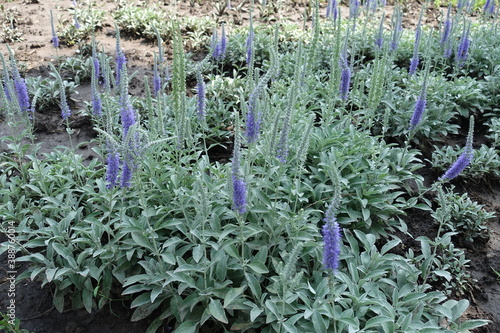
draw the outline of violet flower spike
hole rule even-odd
[[[340,92],[340,96],[343,100],[347,100],[348,95],[349,91],[351,75],[351,70],[348,63],[347,57],[344,53],[343,55],[342,53],[340,61],[342,69],[341,76],[341,82],[339,88]]]
[[[220,46],[221,58],[224,59],[226,55],[227,47],[227,37],[225,31],[225,26],[223,22],[222,24],[222,28]]]
[[[392,32],[392,36],[390,44],[390,49],[391,51],[395,51],[398,47],[400,38],[401,38],[402,32],[402,16],[401,11],[398,7],[397,9],[393,15],[392,22],[393,28]]]
[[[125,55],[122,50],[118,50],[117,52],[116,59],[116,85],[119,86],[121,78],[121,73],[123,68],[126,64],[127,61]]]
[[[324,242],[323,259],[323,265],[325,269],[330,270],[334,273],[338,270],[339,262],[341,239],[341,230],[339,225],[334,215],[333,210],[333,204],[330,206],[325,214],[324,223],[322,229],[322,233]]]
[[[130,187],[131,185],[131,181],[133,173],[133,168],[130,166],[128,161],[125,161],[122,166],[122,172],[120,182],[120,186],[121,188]]]
[[[135,111],[129,101],[127,100],[123,106],[122,106],[120,114],[123,130],[123,136],[125,139],[128,134],[130,127],[136,123]]]
[[[197,107],[198,119],[201,120],[205,117],[206,95],[205,97],[205,84],[202,78],[201,74],[202,73],[198,71],[197,75],[197,87],[196,85],[197,93]]]
[[[75,11],[74,20],[74,24],[75,28],[79,30],[80,28],[81,27],[77,17],[76,13]]]
[[[52,10],[50,10],[51,26],[52,33],[52,37],[51,42],[55,48],[59,47],[59,39],[56,32],[54,25],[53,18]]]
[[[21,112],[27,112],[31,110],[30,105],[28,90],[25,80],[21,77],[18,69],[14,61],[12,70],[13,72],[14,88]]]
[[[443,31],[440,43],[443,47],[449,40],[450,34],[452,27],[452,22],[450,18],[451,5],[450,7],[449,5],[447,13],[446,18],[443,24]]]
[[[256,103],[255,99],[252,94],[249,99],[248,105],[248,109],[246,121],[246,134],[248,141],[248,143],[252,143],[256,142],[260,131],[260,122],[258,113],[256,109]]]
[[[468,57],[470,42],[469,33],[470,35],[470,24],[466,26],[468,27],[464,27],[457,51],[456,59],[459,67],[463,66],[465,63]]]
[[[154,95],[157,97],[162,88],[161,79],[158,69],[158,59],[155,54],[154,66],[153,71],[153,87]]]
[[[250,25],[249,34],[246,41],[246,51],[247,49],[246,56],[246,63],[247,65],[250,64],[252,56],[253,56],[253,51],[254,33],[253,26],[252,24]]]
[[[114,146],[108,141],[107,148],[107,159],[106,157],[107,165],[106,179],[107,185],[105,186],[109,189],[116,186],[118,181],[118,174],[120,166],[120,156],[118,152]]]
[[[413,129],[420,123],[424,113],[426,106],[426,90],[425,92],[426,87],[425,86],[425,82],[421,92],[421,93],[416,102],[413,114],[410,120],[410,127],[411,131]]]
[[[61,89],[60,95],[61,113],[62,118],[65,119],[69,118],[71,115],[71,111],[67,102],[65,91],[64,89]]]
[[[383,22],[384,24],[383,18],[384,20],[385,15],[383,15],[380,22],[379,28],[377,32],[375,40],[375,44],[379,50],[381,50],[383,46],[384,40],[383,35],[384,29]]]
[[[239,175],[234,175],[234,173],[232,177],[233,193],[233,209],[239,213],[241,214],[247,211],[246,206],[247,205],[246,198],[246,184],[244,180],[239,177]]]
[[[462,153],[459,157],[440,179],[452,179],[456,177],[469,165],[473,158],[473,153],[470,151],[466,150],[466,151]]]
[[[237,212],[241,214],[246,212],[247,201],[246,184],[242,178],[240,174],[240,143],[238,134],[238,130],[235,136],[235,140],[231,170],[231,180],[233,199],[233,209]]]
[[[418,67],[419,63],[419,56],[417,52],[415,52],[411,59],[410,64],[409,71],[409,75],[412,76],[416,71]]]
[[[418,55],[420,40],[421,36],[421,32],[420,21],[419,22],[416,29],[415,35],[414,50],[413,55],[411,59],[409,71],[409,75],[411,76],[415,73],[419,63],[419,53]]]

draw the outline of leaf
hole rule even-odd
[[[390,318],[383,316],[378,316],[368,320],[365,325],[364,328],[365,329],[372,327],[378,327],[382,324],[394,320]]]
[[[259,315],[263,312],[263,309],[255,307],[251,309],[250,315],[250,319],[253,323]]]
[[[312,321],[314,328],[316,332],[327,332],[327,329],[328,327],[320,313],[318,311],[314,311],[312,315]]]
[[[135,309],[135,310],[130,320],[134,322],[134,321],[138,321],[143,319],[150,315],[162,302],[158,301],[159,302],[143,304]]]
[[[451,281],[452,277],[451,275],[448,271],[442,270],[437,270],[433,271],[436,275],[444,278],[448,281]]]
[[[193,333],[197,332],[197,322],[190,320],[186,321],[185,321],[178,326],[173,333]]]
[[[196,263],[198,263],[201,259],[203,257],[204,247],[202,244],[200,244],[195,247],[194,246],[192,253],[193,251],[193,258]]]
[[[84,306],[88,313],[91,313],[92,311],[93,298],[92,295],[93,290],[90,290],[86,288],[85,287],[82,291],[82,298]]]
[[[163,320],[162,319],[158,317],[159,318],[154,319],[149,326],[146,332],[147,333],[155,333],[157,332],[159,327],[163,324]]]
[[[483,326],[487,325],[491,322],[489,320],[475,319],[471,320],[469,320],[459,325],[460,331],[466,331]]]
[[[229,290],[224,299],[224,303],[222,307],[227,308],[227,306],[231,304],[231,302],[235,300],[238,296],[242,294],[246,288],[246,286],[244,286],[237,288],[233,288]]]
[[[226,316],[225,312],[221,304],[220,300],[217,300],[211,299],[209,306],[209,310],[211,315],[216,319],[221,322],[228,324],[228,320]]]
[[[256,299],[260,299],[262,294],[262,290],[260,285],[258,281],[253,274],[245,273],[245,276],[249,287]]]
[[[48,268],[50,269],[46,269],[46,278],[48,282],[52,282],[53,279],[58,269],[56,268]]]
[[[147,237],[137,232],[132,232],[131,235],[132,239],[139,245],[151,251],[152,252],[154,252],[153,248],[151,246]]]
[[[458,300],[457,304],[452,307],[452,321],[455,321],[459,319],[459,318],[465,311],[469,306],[469,301],[465,299],[463,299],[459,301]]]
[[[269,271],[265,265],[261,262],[255,261],[257,262],[253,262],[246,265],[251,268],[255,273],[260,274],[265,274],[269,272]]]
[[[77,266],[77,264],[73,257],[73,256],[69,249],[63,246],[62,244],[54,242],[52,245],[53,249],[62,257],[66,260],[68,261],[68,262],[72,268],[76,268]]]

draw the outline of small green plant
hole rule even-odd
[[[37,110],[42,112],[55,107],[59,106],[60,96],[60,92],[61,86],[56,77],[54,73],[49,73],[55,78],[53,79],[39,77],[30,77],[26,79],[26,83],[30,92],[34,95],[37,94],[38,98],[36,108]],[[76,93],[77,84],[74,82],[63,81],[64,88],[66,93],[66,96],[70,96]]]
[[[18,318],[12,319],[6,314],[0,313],[1,318],[0,323],[0,330],[1,332],[10,333],[30,333],[30,331],[26,329],[21,329],[20,326],[20,321]]]
[[[0,5],[0,10],[3,17],[2,20],[2,31],[0,34],[0,39],[5,43],[13,43],[22,41],[23,32],[17,26],[17,21],[16,16],[18,13],[15,8],[5,9],[4,5]]]
[[[469,166],[462,172],[461,177],[465,177],[468,179],[472,179],[476,180],[480,179],[487,180],[486,177],[491,176],[498,178],[500,177],[500,156],[495,148],[489,147],[483,144],[480,148],[474,151],[474,156]],[[445,148],[434,146],[435,149],[432,154],[431,162],[434,168],[440,171],[446,170],[457,159],[461,152],[459,147],[446,146]]]
[[[102,10],[88,6],[83,6],[80,8],[71,10],[69,18],[64,18],[59,21],[59,25],[64,28],[60,29],[59,36],[62,42],[70,46],[76,45],[81,46],[90,39],[94,32],[102,29],[102,23],[104,18],[105,12]]]
[[[92,57],[69,57],[60,62],[59,70],[64,77],[68,77],[72,78],[74,82],[77,86],[81,84],[81,82],[89,81],[91,77],[92,71]]]
[[[491,118],[487,125],[488,125],[488,133],[486,136],[490,141],[491,139],[491,145],[497,149],[497,150],[500,149],[500,119],[498,118]]]
[[[472,242],[476,239],[488,237],[486,222],[495,217],[494,213],[486,211],[483,206],[471,200],[467,193],[460,195],[454,192],[454,185],[451,188],[443,191],[437,198],[437,202],[439,206],[433,214],[436,219],[443,222],[441,230],[455,232],[463,236],[467,242]]]
[[[416,238],[421,244],[421,254],[416,257],[411,249],[409,252],[409,258],[413,258],[420,267],[424,279],[434,285],[439,289],[444,291],[447,295],[451,295],[461,297],[471,290],[474,280],[467,270],[470,260],[466,259],[464,250],[456,247],[451,238],[458,233],[448,232],[441,236],[439,235],[433,240],[423,236]]]

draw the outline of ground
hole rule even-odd
[[[147,320],[131,323],[129,319],[131,312],[126,301],[113,301],[101,310],[90,314],[83,310],[70,310],[60,313],[52,306],[51,285],[41,287],[39,282],[24,280],[16,286],[17,314],[23,328],[37,333],[82,332],[145,332],[149,324]],[[468,192],[472,199],[484,205],[487,210],[496,212],[497,217],[488,223],[489,238],[483,242],[459,245],[464,246],[470,263],[470,271],[475,280],[466,296],[472,304],[465,315],[469,318],[484,318],[492,321],[489,326],[479,329],[478,332],[500,332],[500,285],[493,269],[500,270],[500,183],[487,183],[483,180],[466,182],[462,180],[454,182],[460,192]],[[58,57],[73,56],[79,52],[77,46],[62,46],[56,51],[51,44],[50,9],[56,17],[68,16],[67,9],[72,5],[70,1],[52,0],[25,0],[21,1],[9,1],[0,5],[4,7],[1,18],[4,27],[10,23],[5,20],[8,9],[13,15],[13,24],[22,34],[22,40],[9,44],[27,76],[47,75],[49,62],[54,63]],[[68,145],[68,136],[58,110],[48,110],[36,116],[36,140],[42,144],[42,152],[52,151],[57,145]],[[178,2],[160,1],[161,5],[180,16],[206,16],[216,21],[226,21],[229,25],[248,24],[248,12],[241,17],[229,9],[219,18],[214,13],[214,1],[199,1],[192,7],[189,2]],[[130,72],[138,71],[137,77],[141,77],[146,73],[151,73],[153,60],[152,54],[156,47],[155,43],[131,36],[122,35],[122,46],[127,57]],[[410,231],[414,238],[423,235],[434,236],[437,229],[421,211],[406,218]],[[72,142],[78,144],[90,141],[96,134],[87,118],[77,115],[71,117],[71,128],[75,129]],[[273,19],[286,19],[294,21],[301,27],[306,6],[304,2],[285,1]],[[96,38],[109,55],[114,55],[115,43],[115,29],[108,14],[101,30],[97,31]],[[421,3],[409,1],[405,6],[404,27],[412,28],[418,19]],[[73,96],[72,105],[76,110],[83,107],[83,101],[89,100],[90,92],[89,86],[84,84],[77,89],[80,94]],[[5,295],[8,288],[6,272],[6,253],[0,257],[0,295]],[[432,7],[427,10],[425,24],[436,25],[443,9]],[[90,144],[82,144],[76,152],[88,159],[97,158]],[[116,5],[116,1],[98,1],[104,10],[110,12]],[[14,130],[4,122],[0,122],[0,134],[4,136]],[[132,83],[131,94],[143,94],[141,82]],[[403,236],[405,246],[410,247],[416,243],[413,239]],[[0,299],[0,311],[5,313],[6,297]],[[0,53],[7,54],[6,46],[2,46]],[[342,13],[347,16],[348,9],[344,7]],[[391,11],[390,5],[385,12],[389,15]],[[170,328],[164,327],[162,332],[168,332]],[[240,4],[233,2],[231,6],[236,7]],[[248,4],[243,3],[242,8],[247,8]],[[324,3],[320,13],[324,14]],[[0,243],[6,239],[0,236]],[[22,270],[24,266],[19,266],[18,271]]]

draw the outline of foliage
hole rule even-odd
[[[450,189],[443,192],[438,198],[437,202],[439,206],[436,211],[436,214],[440,214],[445,217],[442,226],[442,230],[454,232],[464,237],[466,241],[472,242],[477,238],[488,238],[486,222],[495,217],[495,214],[484,210],[483,206],[473,201],[469,198],[467,193],[460,195],[453,191],[454,187],[451,187]]]
[[[30,333],[28,330],[20,328],[20,320],[17,318],[13,319],[14,325],[12,325],[10,317],[6,314],[0,313],[2,320],[0,320],[0,328],[3,332],[10,333]]]
[[[489,147],[483,144],[480,148],[474,151],[474,157],[471,163],[464,171],[462,175],[463,177],[467,177],[473,179],[486,179],[486,177],[492,176],[498,178],[500,177],[500,157],[497,150],[493,147]],[[455,147],[448,146],[445,148],[440,148],[435,146],[435,149],[432,154],[432,158],[431,162],[434,168],[438,170],[445,170],[457,159],[460,154],[461,150],[459,147]]]
[[[76,45],[81,46],[93,36],[94,32],[101,30],[103,27],[102,23],[105,13],[103,10],[95,8],[91,6],[80,6],[82,7],[77,9],[73,8],[69,13],[69,17],[60,19],[59,24],[62,28],[60,30],[59,36],[62,42],[67,44],[69,46]],[[76,19],[78,23],[78,27],[75,23]]]
[[[41,76],[35,77],[29,77],[26,79],[26,83],[31,94],[38,96],[37,97],[37,103],[36,108],[40,111],[44,111],[55,107],[59,105],[60,97],[61,85],[57,79],[55,73],[51,72],[50,74],[54,79],[46,78],[42,78]],[[64,80],[63,83],[66,95],[70,96],[76,93],[77,83]]]
[[[175,327],[175,333],[212,330],[260,332],[436,332],[464,332],[486,324],[486,320],[460,320],[469,303],[463,298],[473,281],[467,270],[468,259],[452,240],[460,234],[470,241],[484,234],[484,221],[493,216],[466,196],[440,190],[437,200],[426,199],[424,179],[420,174],[429,145],[458,134],[459,122],[472,115],[492,129],[489,138],[494,144],[497,107],[493,103],[499,69],[492,66],[499,43],[473,48],[465,65],[444,58],[438,37],[427,29],[422,44],[424,62],[412,77],[408,73],[409,58],[413,55],[413,34],[403,30],[399,49],[377,48],[372,39],[379,23],[358,22],[355,30],[350,21],[334,23],[317,19],[318,8],[308,8],[315,16],[315,27],[307,32],[288,25],[256,28],[253,44],[247,43],[248,30],[234,28],[228,42],[226,57],[215,60],[207,39],[213,27],[209,20],[168,18],[156,5],[147,8],[132,4],[120,6],[113,16],[121,32],[159,41],[155,79],[146,78],[144,96],[130,96],[127,66],[113,73],[109,57],[65,59],[51,77],[75,77],[74,82],[40,78],[26,78],[38,112],[56,106],[63,90],[70,97],[79,83],[93,77],[92,102],[100,101],[103,115],[89,114],[99,135],[95,142],[100,158],[86,163],[71,149],[59,149],[40,157],[37,146],[20,144],[22,135],[2,138],[6,145],[0,165],[0,215],[3,221],[16,225],[20,259],[30,264],[20,277],[34,279],[54,285],[54,305],[60,312],[69,305],[92,312],[113,299],[130,300],[134,321],[153,316],[150,333],[167,324]],[[334,203],[336,217],[343,230],[339,270],[335,274],[322,268],[322,229],[325,208]],[[395,231],[408,232],[402,216],[418,209],[429,210],[439,229],[435,236],[417,238],[421,245],[404,251]],[[490,175],[499,176],[500,164],[496,147],[481,146],[461,179]],[[232,165],[216,162],[211,153],[216,146],[226,147],[222,161],[237,160],[240,181],[245,184],[245,209],[234,209]],[[8,106],[16,102],[16,72],[4,63],[0,101],[11,118],[17,117]],[[456,160],[459,150],[434,146],[430,167],[443,171]],[[205,84],[206,116],[196,112],[201,90],[189,91],[188,85],[196,72]],[[200,63],[193,63],[184,48],[187,40],[194,47],[211,51]],[[409,130],[417,98],[427,98],[421,122]],[[172,41],[172,67],[163,58],[162,41]],[[342,97],[339,82],[343,68],[353,76]],[[492,40],[498,35],[474,27],[472,36]],[[260,7],[269,18],[281,3],[274,1]],[[104,84],[98,87],[94,70],[98,59]],[[152,95],[149,82],[160,83]],[[255,55],[247,64],[248,47]],[[454,31],[453,41],[460,39],[460,32]]]

